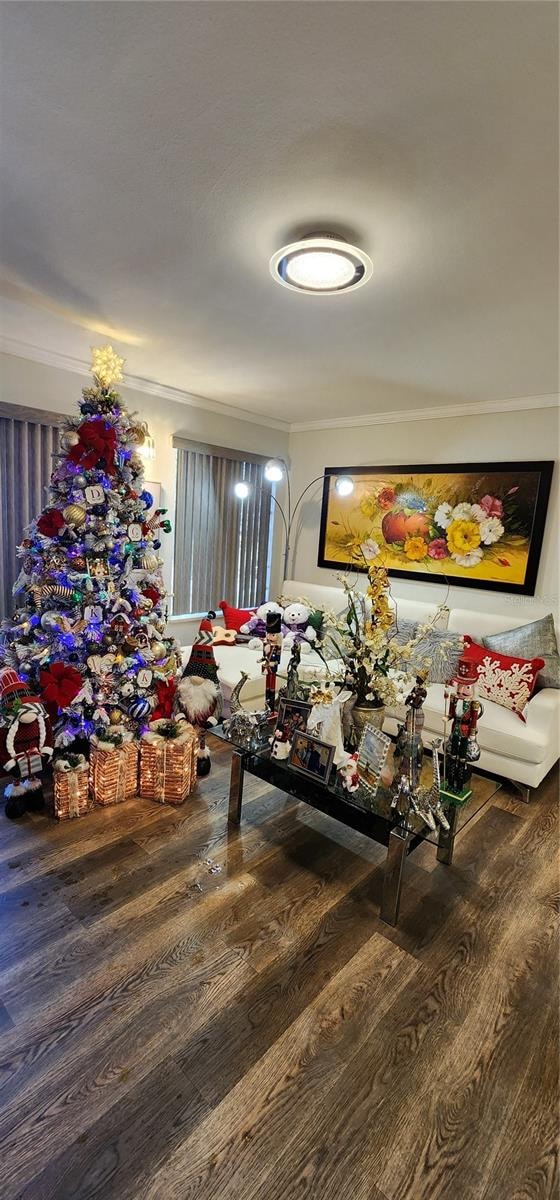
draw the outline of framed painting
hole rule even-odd
[[[447,581],[454,584],[530,595],[534,595],[554,463],[550,461],[338,468],[325,468],[318,561],[318,566],[366,571],[368,559],[388,568],[391,575],[428,581]],[[350,476],[355,487],[350,495],[340,496],[335,488],[336,476]]]

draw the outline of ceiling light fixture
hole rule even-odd
[[[343,239],[330,234],[313,234],[279,249],[270,259],[270,271],[274,279],[289,289],[320,295],[330,295],[357,289],[368,281],[373,273],[373,262],[362,249],[348,243]]]

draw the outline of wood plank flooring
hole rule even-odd
[[[229,749],[212,741],[213,771],[179,811],[137,800],[60,825],[37,816],[13,824],[0,817],[0,1194],[3,1200],[453,1200],[553,1200],[559,1193],[557,1150],[558,1012],[558,774],[553,772],[526,807],[506,786],[458,840],[452,868],[436,864],[434,847],[422,846],[407,863],[399,928],[393,929],[379,921],[383,849],[248,776],[241,829],[226,827]]]

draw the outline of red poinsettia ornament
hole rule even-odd
[[[58,534],[64,525],[65,521],[61,511],[55,508],[51,508],[44,511],[37,520],[37,529],[44,537],[55,538]]]
[[[52,662],[49,667],[40,671],[41,698],[48,704],[57,705],[61,710],[71,704],[83,686],[83,677],[77,669],[63,662]]]
[[[165,681],[159,679],[156,684],[156,689],[157,703],[152,715],[151,719],[168,719],[172,717],[176,692],[176,682],[173,677]]]
[[[102,419],[94,419],[83,422],[78,429],[79,442],[71,448],[67,458],[74,464],[80,464],[83,468],[88,469],[99,467],[103,469],[110,475],[115,474],[115,454],[117,442],[116,430],[111,424]]]

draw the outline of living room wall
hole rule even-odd
[[[514,411],[337,428],[324,428],[292,433],[290,440],[292,492],[297,496],[308,482],[329,466],[378,465],[472,461],[503,461],[557,459],[559,443],[559,409],[534,407],[525,411]],[[477,589],[451,586],[447,603],[451,606],[502,613],[510,611],[519,620],[558,611],[558,464],[554,474],[535,597],[528,597]],[[310,499],[303,504],[291,574],[293,578],[316,583],[336,585],[336,571],[318,568],[317,558],[322,488],[319,483],[310,493]],[[437,603],[445,598],[446,583],[424,583],[394,578],[391,583],[395,597],[413,598]]]
[[[155,442],[156,458],[146,461],[146,478],[162,483],[162,505],[168,508],[171,518],[175,519],[176,452],[172,447],[172,436],[177,436],[270,456],[286,457],[288,453],[288,433],[262,424],[237,419],[229,415],[172,401],[166,398],[123,386],[119,389],[130,410],[136,411],[148,424]],[[73,414],[77,412],[77,402],[88,379],[84,375],[8,354],[0,354],[0,398],[4,403],[59,414]],[[167,588],[172,589],[173,559],[173,534],[162,539],[163,572]],[[181,642],[189,642],[193,623],[172,619],[173,631]],[[280,565],[274,560],[274,587],[278,588]],[[216,604],[222,597],[214,597]]]

